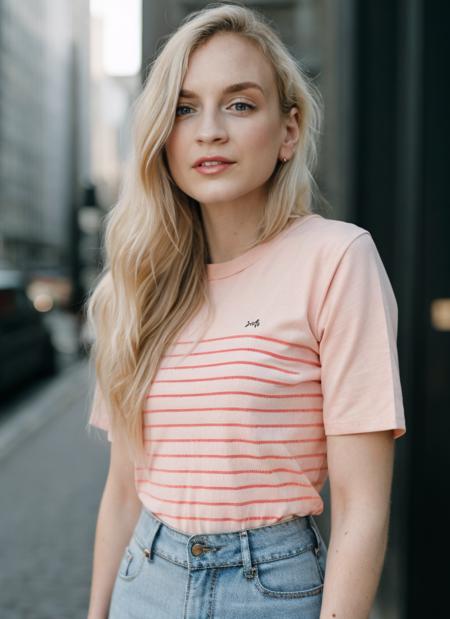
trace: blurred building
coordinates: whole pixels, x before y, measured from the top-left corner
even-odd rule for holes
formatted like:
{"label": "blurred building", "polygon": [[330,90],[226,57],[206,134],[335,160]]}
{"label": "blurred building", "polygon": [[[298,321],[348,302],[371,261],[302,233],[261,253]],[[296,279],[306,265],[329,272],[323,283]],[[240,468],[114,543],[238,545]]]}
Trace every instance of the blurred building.
{"label": "blurred building", "polygon": [[[140,88],[139,65],[133,75],[110,74],[111,66],[105,66],[105,33],[110,34],[111,10],[116,23],[121,16],[123,26],[130,11],[130,1],[125,14],[120,3],[83,0],[21,0],[0,0],[0,265],[15,268],[33,277],[47,278],[62,277],[70,282],[70,300],[67,305],[75,310],[80,307],[102,264],[101,245],[101,219],[116,200],[129,145],[129,112],[131,104]],[[141,29],[139,23],[135,44],[140,48]],[[122,30],[122,44],[127,46]],[[117,50],[117,39],[113,42]]]}
{"label": "blurred building", "polygon": [[[119,4],[116,2],[110,5],[106,2],[99,5],[99,10],[91,13],[91,47],[90,72],[92,117],[95,121],[92,126],[91,141],[92,178],[98,189],[101,203],[108,207],[114,203],[117,197],[122,177],[124,163],[127,158],[131,144],[130,124],[131,105],[141,89],[140,72],[140,61],[135,73],[126,73],[123,67],[119,67],[107,62],[107,51],[110,44],[110,31],[114,26],[114,22],[120,18],[125,19],[124,15],[117,15]],[[141,30],[138,14],[136,18],[138,30],[135,36],[141,39]],[[122,40],[125,48],[128,44],[122,31]],[[129,3],[127,9],[131,8]]]}
{"label": "blurred building", "polygon": [[[103,256],[100,249],[102,227],[101,218],[116,202],[121,184],[124,164],[128,157],[131,144],[131,106],[141,89],[140,73],[141,57],[141,6],[139,0],[127,0],[126,6],[118,0],[91,0],[90,35],[90,57],[89,66],[91,126],[90,139],[90,175],[92,187],[85,187],[83,204],[79,212],[80,237],[79,242],[79,278],[81,287],[85,292],[91,288],[102,264]],[[121,45],[116,44],[119,37]]]}
{"label": "blurred building", "polygon": [[72,260],[71,225],[72,212],[79,199],[79,186],[82,179],[89,176],[90,161],[89,132],[88,62],[89,54],[89,0],[60,0],[56,2],[49,0],[0,0],[0,261],[22,270],[51,267],[68,268]]}

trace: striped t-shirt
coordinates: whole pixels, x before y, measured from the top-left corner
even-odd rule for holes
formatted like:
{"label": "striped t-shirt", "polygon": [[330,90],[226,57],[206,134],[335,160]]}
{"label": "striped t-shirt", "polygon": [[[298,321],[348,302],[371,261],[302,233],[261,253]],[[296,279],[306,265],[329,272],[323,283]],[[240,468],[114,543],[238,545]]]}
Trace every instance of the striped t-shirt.
{"label": "striped t-shirt", "polygon": [[[189,534],[226,532],[273,524],[297,515],[320,514],[324,507],[320,492],[328,476],[326,436],[393,429],[395,439],[406,433],[396,342],[398,309],[391,285],[370,232],[354,224],[310,214],[296,220],[274,238],[226,262],[208,264],[208,283],[215,316],[204,332],[206,312],[200,311],[165,353],[143,409],[144,434],[152,437],[145,446],[150,459],[147,472],[135,467],[135,488],[144,506],[171,527]],[[89,423],[108,431],[109,440],[113,440],[106,411],[96,385]]]}

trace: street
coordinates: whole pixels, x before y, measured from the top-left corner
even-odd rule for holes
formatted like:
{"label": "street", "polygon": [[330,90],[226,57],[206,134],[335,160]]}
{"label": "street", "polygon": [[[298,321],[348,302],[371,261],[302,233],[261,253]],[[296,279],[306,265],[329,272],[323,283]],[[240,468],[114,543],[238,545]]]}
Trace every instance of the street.
{"label": "street", "polygon": [[90,382],[87,362],[82,360],[65,369],[60,375],[37,390],[32,389],[32,398],[23,397],[23,406],[16,405],[14,414],[2,415],[0,430],[0,492],[2,499],[0,538],[2,557],[0,572],[0,616],[5,619],[85,619],[88,605],[93,545],[97,512],[109,460],[109,445],[101,430],[94,429],[91,436],[86,431],[90,393]]}

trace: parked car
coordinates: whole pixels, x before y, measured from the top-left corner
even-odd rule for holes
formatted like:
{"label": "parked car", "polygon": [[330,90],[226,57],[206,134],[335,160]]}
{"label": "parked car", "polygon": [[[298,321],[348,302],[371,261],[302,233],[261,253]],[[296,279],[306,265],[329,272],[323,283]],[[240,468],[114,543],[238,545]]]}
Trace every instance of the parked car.
{"label": "parked car", "polygon": [[37,377],[49,376],[56,372],[56,351],[53,345],[51,335],[41,313],[36,309],[26,293],[26,278],[20,271],[6,270],[0,270],[0,396],[10,392],[20,385]]}

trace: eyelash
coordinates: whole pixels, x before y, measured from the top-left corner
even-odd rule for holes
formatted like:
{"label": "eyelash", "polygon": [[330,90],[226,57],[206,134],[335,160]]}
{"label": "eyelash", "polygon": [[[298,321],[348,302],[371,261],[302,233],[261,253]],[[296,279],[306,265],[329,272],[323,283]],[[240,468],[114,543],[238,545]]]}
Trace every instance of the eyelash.
{"label": "eyelash", "polygon": [[[246,102],[241,101],[237,101],[230,105],[244,105],[251,109],[255,109],[255,106],[250,104]],[[178,106],[177,105],[176,111],[177,113],[180,108],[188,108],[192,109],[189,105],[183,104]],[[183,114],[180,116],[185,116],[188,114]],[[243,111],[248,111],[246,110],[240,110]]]}

